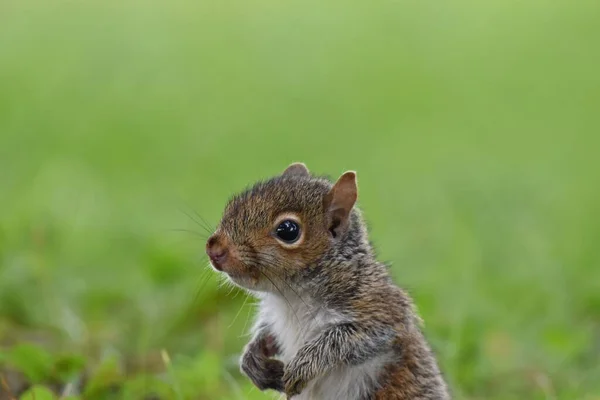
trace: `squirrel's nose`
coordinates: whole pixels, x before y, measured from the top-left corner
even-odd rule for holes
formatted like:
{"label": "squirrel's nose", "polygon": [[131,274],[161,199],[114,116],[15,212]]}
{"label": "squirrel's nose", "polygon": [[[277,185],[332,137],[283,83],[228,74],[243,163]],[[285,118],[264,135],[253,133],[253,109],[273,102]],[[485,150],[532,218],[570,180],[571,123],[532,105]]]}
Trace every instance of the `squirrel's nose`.
{"label": "squirrel's nose", "polygon": [[216,269],[220,271],[222,270],[223,263],[226,261],[228,253],[228,249],[217,237],[213,236],[207,241],[206,250],[207,254],[210,258],[211,262]]}

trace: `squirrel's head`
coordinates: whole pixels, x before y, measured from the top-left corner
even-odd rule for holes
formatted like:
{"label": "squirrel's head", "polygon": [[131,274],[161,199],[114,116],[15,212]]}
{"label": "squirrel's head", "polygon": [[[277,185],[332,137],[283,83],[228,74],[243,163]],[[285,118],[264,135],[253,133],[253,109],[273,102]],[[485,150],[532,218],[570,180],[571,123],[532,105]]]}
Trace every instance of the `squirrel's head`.
{"label": "squirrel's head", "polygon": [[289,166],[281,175],[255,185],[230,200],[226,207],[222,218],[215,232],[207,241],[206,251],[214,268],[227,274],[233,282],[250,290],[271,291],[277,287],[276,282],[288,281],[300,271],[315,265],[331,250],[342,243],[352,224],[352,213],[357,197],[356,173],[351,171],[344,173],[334,184],[328,180],[311,176],[306,166],[300,162]]}

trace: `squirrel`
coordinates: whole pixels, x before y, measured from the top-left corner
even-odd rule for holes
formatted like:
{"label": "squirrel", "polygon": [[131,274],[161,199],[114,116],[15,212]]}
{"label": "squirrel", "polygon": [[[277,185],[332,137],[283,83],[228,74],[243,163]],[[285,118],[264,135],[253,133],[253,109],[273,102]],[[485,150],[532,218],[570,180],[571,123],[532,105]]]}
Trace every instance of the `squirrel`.
{"label": "squirrel", "polygon": [[387,265],[377,260],[359,209],[355,205],[358,193],[355,171],[346,172],[334,183],[325,178],[311,175],[304,163],[293,163],[280,175],[258,183],[232,198],[228,203],[218,226],[206,243],[206,250],[213,268],[227,276],[233,283],[249,292],[260,300],[259,310],[253,330],[253,338],[245,347],[240,363],[240,369],[260,391],[270,389],[283,393],[288,400],[333,400],[449,400],[451,396],[435,357],[420,328],[420,319],[408,294],[393,283]]}

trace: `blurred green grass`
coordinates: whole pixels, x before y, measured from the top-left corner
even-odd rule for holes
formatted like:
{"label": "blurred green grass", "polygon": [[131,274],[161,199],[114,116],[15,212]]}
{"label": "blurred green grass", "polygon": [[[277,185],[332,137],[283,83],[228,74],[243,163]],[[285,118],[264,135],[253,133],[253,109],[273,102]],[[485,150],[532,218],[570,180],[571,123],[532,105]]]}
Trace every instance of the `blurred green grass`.
{"label": "blurred green grass", "polygon": [[[96,386],[125,379],[126,393],[153,390],[175,398],[228,399],[269,399],[238,376],[236,356],[247,339],[243,336],[252,307],[243,294],[221,287],[202,256],[204,231],[192,220],[197,212],[214,226],[228,196],[255,180],[279,173],[290,161],[305,161],[314,172],[336,175],[349,168],[359,171],[360,199],[381,258],[392,263],[396,280],[411,291],[426,322],[426,329],[457,399],[600,399],[600,173],[600,85],[599,10],[597,2],[489,1],[418,2],[214,1],[121,1],[53,2],[8,0],[0,4],[0,340],[7,358],[25,354],[16,344],[35,343],[54,355],[69,352],[84,355],[97,372]],[[53,370],[44,354],[15,363],[34,372]],[[165,354],[172,358],[165,385],[148,375],[165,369]],[[196,230],[200,236],[173,230]]]}

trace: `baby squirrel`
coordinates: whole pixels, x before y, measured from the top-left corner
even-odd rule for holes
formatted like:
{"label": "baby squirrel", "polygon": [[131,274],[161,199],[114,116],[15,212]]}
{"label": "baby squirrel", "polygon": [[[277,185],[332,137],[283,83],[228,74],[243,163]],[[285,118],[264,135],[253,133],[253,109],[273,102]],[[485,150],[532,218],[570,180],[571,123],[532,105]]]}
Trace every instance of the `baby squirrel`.
{"label": "baby squirrel", "polygon": [[311,175],[303,163],[293,163],[279,176],[257,184],[231,199],[215,232],[207,241],[206,250],[213,268],[226,274],[231,281],[260,299],[260,307],[253,338],[246,347],[241,360],[241,370],[261,390],[271,389],[285,393],[288,399],[401,400],[450,400],[450,395],[434,356],[419,327],[419,320],[410,297],[392,282],[386,265],[377,260],[368,238],[366,227],[355,204],[357,197],[356,172],[345,172],[333,185],[329,180]]}

